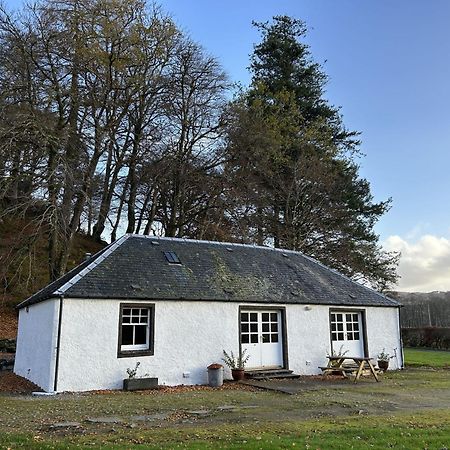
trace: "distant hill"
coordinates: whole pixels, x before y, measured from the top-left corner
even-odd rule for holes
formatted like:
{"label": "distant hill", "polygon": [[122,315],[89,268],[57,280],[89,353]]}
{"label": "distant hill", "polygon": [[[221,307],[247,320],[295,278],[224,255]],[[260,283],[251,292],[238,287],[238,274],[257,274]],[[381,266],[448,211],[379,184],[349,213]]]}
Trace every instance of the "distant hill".
{"label": "distant hill", "polygon": [[433,291],[428,293],[408,292],[389,292],[389,296],[396,299],[401,302],[404,306],[401,310],[401,324],[402,328],[414,328],[429,327],[450,328],[450,292]]}

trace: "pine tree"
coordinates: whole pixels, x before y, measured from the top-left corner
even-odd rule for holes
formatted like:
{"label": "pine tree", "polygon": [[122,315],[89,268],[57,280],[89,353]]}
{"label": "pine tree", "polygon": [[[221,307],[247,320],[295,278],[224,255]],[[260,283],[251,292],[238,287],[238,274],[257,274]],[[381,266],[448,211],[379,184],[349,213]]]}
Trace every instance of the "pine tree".
{"label": "pine tree", "polygon": [[380,248],[374,226],[379,219],[390,208],[390,200],[374,204],[369,182],[359,177],[356,159],[359,155],[358,133],[349,131],[344,127],[339,109],[329,104],[324,97],[324,88],[328,78],[320,65],[313,61],[309,48],[302,40],[307,32],[304,23],[299,20],[280,15],[270,23],[254,23],[262,35],[262,41],[254,48],[250,68],[252,79],[250,87],[233,103],[231,124],[228,136],[228,148],[230,163],[227,168],[234,191],[234,206],[227,216],[235,218],[232,224],[232,234],[257,243],[271,244],[277,247],[300,250],[354,278],[362,279],[381,289],[396,280],[396,266],[398,255],[386,253]]}

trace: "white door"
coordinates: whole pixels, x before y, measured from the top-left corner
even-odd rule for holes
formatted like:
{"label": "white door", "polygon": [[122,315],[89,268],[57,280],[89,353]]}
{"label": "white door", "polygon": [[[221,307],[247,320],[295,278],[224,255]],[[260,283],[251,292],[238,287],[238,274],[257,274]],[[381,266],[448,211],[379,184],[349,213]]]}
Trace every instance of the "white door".
{"label": "white door", "polygon": [[242,351],[247,350],[246,354],[250,356],[245,368],[249,369],[278,368],[283,366],[283,351],[282,342],[281,311],[275,311],[271,310],[265,311],[256,311],[246,310],[241,312],[240,319],[241,345]]}
{"label": "white door", "polygon": [[351,311],[346,312],[331,312],[330,322],[331,326],[331,332],[332,348],[335,353],[341,353],[347,351],[346,356],[364,357],[364,342],[362,318],[361,312]]}

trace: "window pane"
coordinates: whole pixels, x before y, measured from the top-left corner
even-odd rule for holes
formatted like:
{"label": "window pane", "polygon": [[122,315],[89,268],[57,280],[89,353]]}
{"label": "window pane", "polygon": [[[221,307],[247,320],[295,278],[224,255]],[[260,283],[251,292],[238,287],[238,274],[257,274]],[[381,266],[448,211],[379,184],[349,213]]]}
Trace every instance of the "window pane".
{"label": "window pane", "polygon": [[250,321],[253,322],[257,322],[257,313],[250,313]]}
{"label": "window pane", "polygon": [[331,324],[331,329],[332,331],[336,331],[336,324],[334,323]]}
{"label": "window pane", "polygon": [[247,334],[243,334],[241,338],[241,342],[245,344],[248,343],[249,343],[249,335]]}
{"label": "window pane", "polygon": [[343,318],[343,315],[341,314],[337,314],[336,317],[338,322],[342,322]]}
{"label": "window pane", "polygon": [[359,340],[360,338],[360,336],[358,332],[354,333],[354,338],[355,340]]}
{"label": "window pane", "polygon": [[352,331],[353,329],[353,324],[350,322],[349,321],[346,325],[347,331]]}
{"label": "window pane", "polygon": [[134,344],[146,344],[147,342],[147,333],[148,327],[145,325],[137,325],[139,326],[135,326],[135,340]]}
{"label": "window pane", "polygon": [[241,321],[244,322],[248,322],[249,316],[249,314],[247,313],[241,313]]}
{"label": "window pane", "polygon": [[131,313],[131,309],[128,308],[124,308],[123,311],[123,315],[130,315]]}
{"label": "window pane", "polygon": [[253,343],[258,343],[258,335],[256,334],[251,334],[250,337],[250,342]]}
{"label": "window pane", "polygon": [[258,331],[258,327],[257,323],[251,323],[250,326],[250,331],[252,332],[256,332]]}
{"label": "window pane", "polygon": [[353,314],[353,320],[354,322],[358,322],[358,314]]}
{"label": "window pane", "polygon": [[352,319],[352,315],[350,314],[346,314],[346,321],[351,321]]}
{"label": "window pane", "polygon": [[122,345],[132,345],[133,343],[133,326],[127,326],[123,325],[122,328]]}
{"label": "window pane", "polygon": [[332,340],[335,341],[337,340],[337,334],[336,333],[332,333]]}
{"label": "window pane", "polygon": [[143,324],[147,324],[148,322],[148,317],[142,316],[140,318],[140,323]]}
{"label": "window pane", "polygon": [[148,316],[148,311],[150,310],[146,309],[141,309],[140,312],[141,316]]}
{"label": "window pane", "polygon": [[331,320],[332,322],[336,321],[336,315],[335,314],[331,314]]}
{"label": "window pane", "polygon": [[278,324],[276,323],[272,323],[271,326],[271,331],[274,332],[278,332]]}
{"label": "window pane", "polygon": [[338,333],[338,338],[337,340],[343,341],[344,339],[344,333]]}
{"label": "window pane", "polygon": [[271,313],[271,320],[272,322],[276,322],[277,320],[277,313]]}
{"label": "window pane", "polygon": [[131,311],[131,314],[134,315],[139,315],[139,309],[134,309],[134,307]]}
{"label": "window pane", "polygon": [[132,323],[139,323],[139,316],[132,316],[131,319],[132,319]]}
{"label": "window pane", "polygon": [[270,335],[268,334],[264,334],[262,335],[263,337],[263,342],[270,342]]}
{"label": "window pane", "polygon": [[347,333],[347,340],[353,340],[353,333]]}
{"label": "window pane", "polygon": [[130,317],[123,317],[122,319],[122,323],[130,323]]}
{"label": "window pane", "polygon": [[343,331],[343,323],[339,323],[337,324],[338,330],[339,331]]}
{"label": "window pane", "polygon": [[269,320],[269,313],[262,313],[262,321],[264,322],[268,322]]}
{"label": "window pane", "polygon": [[358,323],[354,323],[353,327],[354,331],[359,331],[359,325]]}
{"label": "window pane", "polygon": [[269,328],[269,323],[263,323],[262,326],[262,330],[263,332],[267,332],[270,331]]}
{"label": "window pane", "polygon": [[278,334],[271,334],[271,342],[275,342],[274,343],[278,342]]}
{"label": "window pane", "polygon": [[244,332],[248,332],[249,330],[249,326],[246,322],[245,324],[241,324],[241,331]]}

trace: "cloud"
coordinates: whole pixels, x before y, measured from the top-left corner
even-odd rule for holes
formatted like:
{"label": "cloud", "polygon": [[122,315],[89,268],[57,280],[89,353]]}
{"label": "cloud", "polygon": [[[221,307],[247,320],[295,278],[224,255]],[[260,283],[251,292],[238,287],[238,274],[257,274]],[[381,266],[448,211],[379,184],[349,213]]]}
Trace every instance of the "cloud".
{"label": "cloud", "polygon": [[389,251],[397,251],[401,252],[401,257],[398,270],[401,277],[396,289],[403,291],[418,292],[443,291],[450,291],[450,239],[427,234],[415,239],[410,235],[404,238],[397,235],[389,236],[383,244],[384,248]]}

